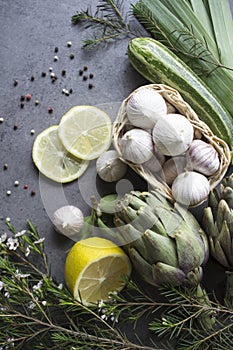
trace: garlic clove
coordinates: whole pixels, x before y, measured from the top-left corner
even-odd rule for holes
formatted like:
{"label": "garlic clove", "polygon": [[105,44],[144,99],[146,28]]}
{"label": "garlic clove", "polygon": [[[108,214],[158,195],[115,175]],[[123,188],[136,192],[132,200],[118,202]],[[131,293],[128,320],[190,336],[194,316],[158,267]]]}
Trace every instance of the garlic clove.
{"label": "garlic clove", "polygon": [[184,172],[184,168],[185,170],[187,159],[186,161],[186,156],[177,156],[169,159],[163,164],[162,171],[162,176],[165,182],[170,186],[173,182],[176,177],[181,173]]}
{"label": "garlic clove", "polygon": [[97,172],[101,179],[107,182],[112,182],[120,180],[125,175],[127,170],[127,166],[119,157],[118,153],[114,150],[110,150],[105,152],[98,158],[96,162],[96,166]]}
{"label": "garlic clove", "polygon": [[78,208],[74,206],[70,205],[68,205],[60,208],[55,211],[52,218],[52,221],[54,225],[56,230],[60,233],[72,239],[76,240],[77,236],[76,235],[78,234],[82,227],[84,223],[84,217],[82,211]]}
{"label": "garlic clove", "polygon": [[142,164],[143,168],[147,169],[148,170],[153,174],[158,172],[161,171],[163,165],[165,161],[165,156],[161,153],[154,147],[154,150],[153,155],[149,160]]}
{"label": "garlic clove", "polygon": [[192,125],[187,118],[180,114],[168,114],[160,119],[155,125],[153,129],[153,140],[155,144],[159,151],[165,155],[171,156],[175,156],[180,155],[187,151],[193,139],[194,130]]}
{"label": "garlic clove", "polygon": [[212,145],[208,143],[201,140],[193,140],[193,141],[190,146],[188,152],[189,160],[194,170],[195,170],[207,176],[210,176],[214,174],[219,168],[220,164],[219,157],[217,152]]}
{"label": "garlic clove", "polygon": [[121,139],[120,143],[121,151],[123,159],[124,159],[131,162],[135,164],[141,164],[145,162],[150,159],[153,155],[153,143],[151,134],[144,130],[135,128],[126,132]]}
{"label": "garlic clove", "polygon": [[206,200],[209,194],[210,190],[210,185],[208,179],[204,175],[194,171],[185,171],[176,177],[172,184],[172,195],[175,200],[180,203],[189,206],[195,206]]}
{"label": "garlic clove", "polygon": [[167,113],[167,106],[164,98],[160,94],[150,87],[144,87],[137,90],[132,94],[127,103],[126,108],[126,112],[129,120],[132,125],[145,129],[152,129],[159,118]]}

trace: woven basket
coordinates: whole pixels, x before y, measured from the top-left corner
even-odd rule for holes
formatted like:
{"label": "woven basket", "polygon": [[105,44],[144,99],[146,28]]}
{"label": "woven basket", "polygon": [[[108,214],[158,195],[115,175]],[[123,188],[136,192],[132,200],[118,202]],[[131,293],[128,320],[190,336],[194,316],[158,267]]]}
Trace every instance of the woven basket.
{"label": "woven basket", "polygon": [[199,134],[199,137],[213,146],[218,153],[220,162],[220,166],[217,172],[213,175],[207,178],[210,184],[210,189],[212,189],[218,185],[224,176],[229,166],[231,157],[229,148],[226,142],[214,135],[208,126],[202,121],[199,118],[192,108],[182,98],[178,91],[166,85],[160,84],[150,84],[145,86],[140,87],[131,93],[122,103],[113,126],[113,143],[115,148],[118,153],[121,160],[127,164],[154,188],[161,189],[169,199],[173,200],[170,187],[165,183],[159,174],[153,174],[147,169],[146,169],[141,165],[136,165],[123,159],[120,146],[120,141],[125,132],[132,128],[126,114],[126,105],[131,96],[138,90],[148,88],[152,88],[164,97],[163,98],[172,106],[175,107],[176,111],[186,117],[190,121],[194,128],[194,134]]}

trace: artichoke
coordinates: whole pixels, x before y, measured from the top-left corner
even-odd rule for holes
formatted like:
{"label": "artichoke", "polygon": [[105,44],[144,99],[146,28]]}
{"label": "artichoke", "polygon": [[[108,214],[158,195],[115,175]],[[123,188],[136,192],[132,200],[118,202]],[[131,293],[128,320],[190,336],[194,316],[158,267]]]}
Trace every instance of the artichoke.
{"label": "artichoke", "polygon": [[[144,279],[147,283],[157,286],[168,284],[174,286],[179,286],[181,285],[191,287],[196,286],[200,281],[202,277],[202,267],[208,259],[209,253],[207,238],[204,232],[192,214],[177,203],[173,204],[158,191],[155,190],[150,192],[145,192],[133,191],[123,196],[120,200],[116,200],[115,210],[113,214],[113,222],[116,229],[107,231],[108,239],[110,234],[118,244],[122,245],[130,258],[134,267]],[[102,214],[98,220],[98,225],[104,228],[106,215],[106,199],[103,198],[99,204],[99,210]],[[105,213],[102,210],[104,205]]]}
{"label": "artichoke", "polygon": [[210,192],[208,200],[208,206],[204,209],[202,221],[202,225],[207,235],[209,242],[211,256],[214,258],[225,268],[227,281],[226,287],[225,302],[227,306],[233,308],[233,173],[229,177],[225,177],[221,183],[219,192],[216,188]]}
{"label": "artichoke", "polygon": [[[208,239],[193,214],[177,203],[173,203],[167,198],[158,189],[147,192],[132,191],[121,198],[120,199],[113,195],[106,196],[101,199],[96,210],[96,223],[101,229],[99,233],[109,239],[122,246],[130,258],[134,268],[145,281],[150,284],[156,286],[181,286],[190,296],[190,291],[194,297],[198,298],[199,302],[206,306],[211,306],[205,290],[201,287],[200,282],[202,278],[202,268],[208,260],[209,254]],[[201,326],[206,329],[213,328],[214,320],[210,311],[204,314],[200,314],[197,318]]]}

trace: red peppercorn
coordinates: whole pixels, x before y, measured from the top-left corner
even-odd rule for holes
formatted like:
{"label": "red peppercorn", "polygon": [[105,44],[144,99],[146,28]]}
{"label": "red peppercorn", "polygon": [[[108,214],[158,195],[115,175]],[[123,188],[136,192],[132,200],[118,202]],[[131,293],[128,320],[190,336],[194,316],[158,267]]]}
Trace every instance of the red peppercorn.
{"label": "red peppercorn", "polygon": [[25,184],[24,187],[24,189],[28,189],[28,185]]}
{"label": "red peppercorn", "polygon": [[49,113],[52,113],[53,112],[53,108],[51,107],[49,107],[48,110]]}
{"label": "red peppercorn", "polygon": [[29,93],[25,95],[26,100],[29,101],[31,98],[32,97],[31,94],[30,95]]}

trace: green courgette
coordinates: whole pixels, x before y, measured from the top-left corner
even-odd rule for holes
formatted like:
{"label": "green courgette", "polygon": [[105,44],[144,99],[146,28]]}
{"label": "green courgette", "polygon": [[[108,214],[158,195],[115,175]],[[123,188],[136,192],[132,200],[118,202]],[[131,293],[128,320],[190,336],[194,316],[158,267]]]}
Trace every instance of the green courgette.
{"label": "green courgette", "polygon": [[231,151],[233,150],[233,121],[227,110],[222,105],[201,79],[182,61],[171,51],[164,46],[164,45],[152,38],[144,38],[135,38],[130,41],[128,47],[128,58],[132,65],[144,78],[153,83],[162,83],[170,86],[177,90],[188,104],[192,107],[202,121],[206,123],[215,135],[222,139],[228,144]]}

